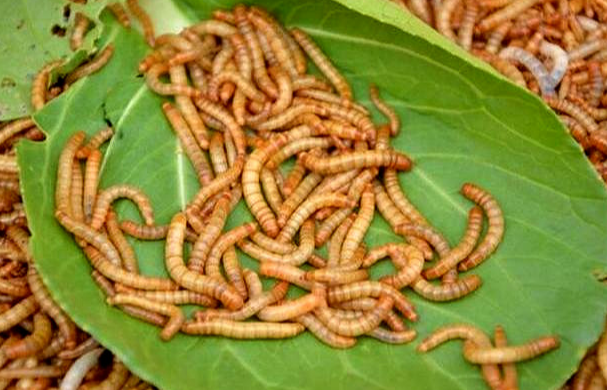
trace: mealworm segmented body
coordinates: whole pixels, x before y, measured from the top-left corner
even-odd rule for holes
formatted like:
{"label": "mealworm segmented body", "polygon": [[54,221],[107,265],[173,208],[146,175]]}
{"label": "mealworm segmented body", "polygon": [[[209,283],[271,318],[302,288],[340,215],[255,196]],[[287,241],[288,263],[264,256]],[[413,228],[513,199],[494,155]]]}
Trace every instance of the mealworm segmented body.
{"label": "mealworm segmented body", "polygon": [[[514,390],[518,388],[518,377],[516,367],[512,362],[508,364],[502,364],[503,374],[503,386],[504,390]],[[508,343],[505,331],[502,326],[496,324],[494,331],[494,342],[496,347],[499,348],[506,347]]]}
{"label": "mealworm segmented body", "polygon": [[130,27],[130,19],[125,9],[121,3],[117,2],[113,3],[111,3],[107,5],[107,7],[112,13],[118,21],[123,27],[128,28]]}
{"label": "mealworm segmented body", "polygon": [[405,344],[410,342],[414,340],[417,335],[416,331],[412,329],[408,330],[396,331],[390,331],[379,327],[366,334],[383,342],[391,344]]}
{"label": "mealworm segmented body", "polygon": [[209,277],[220,280],[224,280],[220,270],[220,264],[222,255],[227,249],[248,236],[252,233],[257,230],[258,226],[256,222],[251,222],[237,227],[225,233],[225,234],[218,238],[211,250],[205,263],[205,274]]}
{"label": "mealworm segmented body", "polygon": [[130,185],[122,184],[110,187],[103,190],[98,193],[94,208],[90,225],[92,229],[99,230],[103,224],[112,203],[119,198],[127,198],[133,201],[138,207],[147,225],[154,225],[154,215],[150,200],[140,189]]}
{"label": "mealworm segmented body", "polygon": [[312,313],[306,313],[296,318],[295,320],[303,325],[320,340],[326,344],[334,348],[344,349],[353,347],[356,343],[356,338],[344,336],[335,333],[330,330]]}
{"label": "mealworm segmented body", "polygon": [[393,299],[386,295],[381,295],[375,308],[367,312],[358,318],[349,320],[339,318],[332,316],[330,311],[325,307],[318,308],[314,313],[324,325],[330,330],[338,334],[345,336],[356,336],[367,333],[376,328],[386,316],[394,303]]}
{"label": "mealworm segmented body", "polygon": [[56,209],[61,211],[67,215],[71,215],[70,198],[70,189],[72,181],[72,168],[74,157],[80,145],[84,140],[85,136],[84,132],[79,131],[73,134],[66,143],[60,155],[58,164],[55,197],[55,205]]}
{"label": "mealworm segmented body", "polygon": [[476,275],[469,275],[452,283],[439,285],[434,285],[427,281],[421,277],[418,277],[412,284],[413,290],[418,294],[429,300],[441,302],[455,300],[471,293],[480,287],[483,281]]}
{"label": "mealworm segmented body", "polygon": [[344,239],[341,250],[340,261],[344,263],[349,261],[353,257],[356,250],[362,242],[365,235],[371,223],[374,214],[375,206],[375,198],[373,190],[371,186],[368,184],[361,197],[361,202],[358,214],[353,222]]}
{"label": "mealworm segmented body", "polygon": [[51,323],[48,317],[42,313],[36,313],[34,316],[34,330],[30,335],[2,349],[9,359],[16,359],[31,356],[36,354],[48,345],[52,336],[52,332]]}
{"label": "mealworm segmented body", "polygon": [[153,25],[152,21],[146,11],[139,5],[138,0],[127,0],[127,5],[129,9],[142,26],[145,39],[149,46],[154,47],[155,45],[155,34]]}
{"label": "mealworm segmented body", "polygon": [[46,103],[46,93],[49,81],[49,77],[52,70],[62,64],[63,61],[57,60],[58,61],[53,61],[47,64],[40,69],[34,78],[31,89],[31,103],[34,110],[40,110]]}
{"label": "mealworm segmented body", "polygon": [[78,80],[89,75],[94,73],[98,71],[108,63],[112,56],[114,52],[114,48],[113,44],[108,44],[95,58],[87,63],[80,66],[73,71],[65,78],[65,82],[67,85],[72,84]]}
{"label": "mealworm segmented body", "polygon": [[489,348],[476,345],[472,342],[466,342],[464,345],[464,357],[470,362],[478,364],[493,364],[512,363],[530,359],[545,353],[559,346],[559,341],[557,336],[547,336],[532,340],[520,346],[513,346]]}
{"label": "mealworm segmented body", "polygon": [[330,157],[317,157],[309,153],[302,155],[301,159],[306,168],[312,171],[323,174],[329,174],[347,171],[354,169],[376,167],[381,167],[392,168],[398,170],[407,170],[411,169],[412,163],[410,159],[403,154],[395,151],[385,151],[367,150],[369,151],[356,152]]}
{"label": "mealworm segmented body", "polygon": [[303,325],[296,323],[277,323],[255,322],[236,322],[228,320],[217,319],[201,322],[188,322],[182,326],[182,331],[187,334],[210,335],[219,335],[231,338],[240,339],[277,339],[294,337],[305,330]]}

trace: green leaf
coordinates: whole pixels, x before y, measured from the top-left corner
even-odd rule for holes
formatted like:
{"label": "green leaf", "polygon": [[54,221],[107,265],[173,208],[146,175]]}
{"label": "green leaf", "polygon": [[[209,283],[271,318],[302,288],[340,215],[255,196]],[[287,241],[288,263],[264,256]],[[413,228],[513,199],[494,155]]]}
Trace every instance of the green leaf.
{"label": "green leaf", "polygon": [[[107,2],[100,0],[83,5],[64,0],[49,0],[45,1],[30,0],[4,1],[0,2],[0,69],[0,121],[27,116],[32,110],[30,103],[30,93],[31,83],[35,75],[46,63],[62,58],[66,63],[62,68],[63,72],[68,72],[80,63],[94,48],[94,43],[101,33],[102,29],[98,17]],[[95,24],[88,32],[81,48],[76,53],[70,49],[69,42],[76,12],[80,12],[87,16]]]}
{"label": "green leaf", "polygon": [[[540,335],[555,333],[561,337],[561,348],[545,357],[519,365],[521,388],[554,389],[566,380],[602,330],[607,302],[606,290],[591,274],[605,272],[607,197],[604,187],[580,150],[555,117],[538,99],[471,63],[436,39],[421,24],[411,22],[411,33],[400,29],[407,26],[407,16],[391,16],[390,26],[371,7],[348,0],[339,1],[374,18],[361,15],[333,2],[264,0],[253,2],[274,12],[283,23],[306,29],[351,81],[357,98],[368,105],[366,86],[374,81],[404,121],[403,130],[393,145],[411,155],[417,164],[411,173],[401,176],[403,186],[426,216],[455,244],[464,232],[466,211],[472,206],[457,193],[462,183],[470,180],[490,190],[503,206],[507,229],[502,245],[488,261],[474,271],[485,280],[481,289],[462,301],[444,304],[427,303],[406,292],[416,302],[421,320],[414,325],[421,339],[438,326],[454,322],[471,322],[490,332],[496,324],[503,324],[512,343],[520,343]],[[103,296],[90,279],[90,267],[71,237],[53,220],[53,196],[57,159],[66,139],[79,128],[92,134],[111,120],[117,132],[105,152],[102,187],[117,183],[130,183],[141,187],[151,198],[159,223],[167,223],[173,213],[182,208],[198,187],[193,174],[160,110],[161,99],[151,94],[134,71],[146,48],[141,39],[111,23],[106,32],[117,48],[113,59],[100,73],[78,82],[34,117],[50,137],[43,143],[21,143],[18,150],[26,209],[32,234],[32,248],[42,276],[57,300],[81,327],[115,352],[137,374],[164,389],[311,389],[315,388],[386,389],[405,386],[420,389],[485,389],[478,368],[464,362],[458,342],[421,356],[414,350],[415,345],[389,346],[363,337],[355,348],[343,352],[326,347],[307,333],[287,341],[237,341],[220,338],[179,336],[167,343],[160,342],[157,329],[132,319],[105,304]],[[189,0],[182,3],[156,2],[150,9],[154,18],[161,21],[161,31],[175,30],[200,18],[207,18],[215,7],[231,7],[235,1],[209,2]],[[144,274],[164,274],[162,244],[134,243]],[[377,217],[367,238],[370,246],[394,239],[384,221]],[[242,207],[229,220],[232,226],[250,218]],[[129,205],[119,204],[120,217],[138,217]],[[246,266],[254,264],[243,257]]]}

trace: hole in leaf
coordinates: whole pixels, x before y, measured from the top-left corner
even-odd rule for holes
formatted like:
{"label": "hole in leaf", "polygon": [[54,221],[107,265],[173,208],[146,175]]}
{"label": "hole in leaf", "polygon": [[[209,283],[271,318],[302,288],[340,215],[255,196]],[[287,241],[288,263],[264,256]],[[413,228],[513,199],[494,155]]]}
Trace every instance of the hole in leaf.
{"label": "hole in leaf", "polygon": [[65,28],[60,26],[57,24],[55,24],[51,29],[51,33],[54,35],[61,37],[64,37],[66,33],[66,29]]}
{"label": "hole in leaf", "polygon": [[63,17],[65,22],[67,22],[69,19],[71,12],[71,8],[69,4],[68,4],[64,6],[63,11]]}

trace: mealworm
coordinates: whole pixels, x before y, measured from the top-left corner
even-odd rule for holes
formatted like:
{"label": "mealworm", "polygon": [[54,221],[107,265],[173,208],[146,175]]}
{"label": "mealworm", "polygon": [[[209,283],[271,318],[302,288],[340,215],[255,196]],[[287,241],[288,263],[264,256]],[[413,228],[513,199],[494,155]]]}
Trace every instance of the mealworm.
{"label": "mealworm", "polygon": [[114,48],[113,44],[108,44],[97,56],[90,61],[80,66],[70,73],[69,73],[65,79],[65,84],[68,85],[72,84],[78,80],[82,78],[92,74],[98,71],[109,62],[114,52]]}
{"label": "mealworm", "polygon": [[379,91],[375,85],[371,84],[369,88],[369,95],[371,100],[377,109],[389,119],[390,129],[390,135],[395,136],[399,133],[400,127],[400,120],[394,109],[384,102],[379,95]]}
{"label": "mealworm", "polygon": [[51,72],[57,67],[63,63],[62,59],[61,60],[53,61],[43,66],[38,72],[34,78],[32,82],[31,93],[31,104],[34,110],[40,110],[46,103],[46,93],[48,85]]}
{"label": "mealworm", "polygon": [[53,300],[48,292],[34,266],[30,265],[28,268],[27,279],[29,285],[33,296],[43,311],[51,317],[57,326],[65,344],[65,349],[72,349],[76,344],[76,326],[71,320]]}
{"label": "mealworm", "polygon": [[85,354],[99,347],[99,344],[94,338],[90,337],[84,341],[79,344],[71,350],[64,350],[59,353],[58,356],[61,359],[66,359],[71,360],[76,359]]}
{"label": "mealworm", "polygon": [[[515,364],[502,364],[503,372],[503,390],[514,390],[518,388],[518,384],[517,373]],[[507,347],[507,338],[504,329],[499,325],[497,325],[494,330],[494,340],[496,348]]]}
{"label": "mealworm", "polygon": [[351,88],[347,81],[339,72],[321,50],[308,36],[305,32],[294,27],[290,32],[294,39],[309,57],[312,61],[334,86],[337,91],[345,101],[352,101],[353,96]]}
{"label": "mealworm", "polygon": [[[306,197],[312,193],[317,185],[321,182],[323,178],[321,175],[314,173],[310,173],[298,184],[280,206],[277,212],[277,221],[280,227],[285,225],[286,221],[297,207],[303,202]],[[285,183],[282,188],[288,187],[285,180]]]}
{"label": "mealworm", "polygon": [[367,188],[363,192],[361,199],[360,208],[358,214],[344,239],[342,246],[340,257],[340,263],[344,263],[349,261],[353,257],[354,253],[361,243],[370,225],[373,218],[375,207],[375,198],[373,190],[371,186],[367,184]]}
{"label": "mealworm", "polygon": [[372,297],[378,298],[381,294],[388,296],[394,300],[394,306],[408,319],[412,321],[416,321],[417,317],[414,306],[406,297],[393,287],[386,284],[375,281],[361,281],[345,285],[330,287],[327,292],[327,296],[328,302],[332,304],[338,302],[350,301],[357,298]]}
{"label": "mealworm", "polygon": [[123,231],[129,235],[141,240],[159,240],[165,237],[168,230],[168,225],[156,225],[152,226],[139,224],[133,221],[129,220],[124,220],[120,222],[120,227]]}
{"label": "mealworm", "polygon": [[31,356],[36,354],[48,345],[51,339],[52,333],[51,323],[48,317],[45,314],[39,313],[34,314],[34,330],[30,335],[2,349],[9,359],[16,359]]}
{"label": "mealworm", "polygon": [[317,157],[309,153],[303,154],[301,157],[302,161],[306,168],[312,171],[323,174],[328,174],[342,172],[354,169],[374,167],[384,167],[399,170],[407,170],[411,169],[412,162],[409,158],[400,152],[392,151],[383,151],[369,150],[342,154],[337,156],[325,157]]}
{"label": "mealworm", "polygon": [[597,61],[592,61],[588,63],[588,72],[591,82],[591,92],[589,98],[589,104],[596,107],[600,104],[600,100],[604,89],[604,84],[603,77],[600,70],[600,65]]}
{"label": "mealworm", "polygon": [[[271,52],[275,57],[276,63],[285,69],[291,77],[297,77],[299,73],[296,68],[294,59],[291,54],[288,44],[274,23],[270,23],[264,16],[259,14],[256,9],[251,9],[248,15],[249,21],[258,29],[260,44],[263,37],[265,38],[269,46],[270,51],[266,50],[265,53]],[[268,61],[271,66],[273,61]]]}
{"label": "mealworm", "polygon": [[201,322],[188,322],[182,326],[182,331],[187,334],[208,335],[218,335],[231,338],[240,339],[276,339],[293,337],[304,331],[305,327],[298,323],[277,323],[255,322],[236,322],[228,320],[217,319]]}
{"label": "mealworm", "polygon": [[473,292],[481,286],[482,280],[476,275],[469,275],[460,279],[453,283],[440,285],[434,285],[421,277],[419,277],[412,283],[412,287],[415,292],[426,299],[433,301],[442,302],[454,300],[458,299]]}
{"label": "mealworm", "polygon": [[547,41],[542,41],[540,45],[539,50],[541,54],[552,59],[553,63],[552,69],[550,73],[551,82],[551,86],[554,88],[560,83],[567,70],[569,59],[567,54],[560,46],[546,42]]}
{"label": "mealworm", "polygon": [[403,321],[398,315],[398,314],[391,310],[392,311],[389,311],[384,321],[390,328],[392,331],[397,332],[402,332],[406,330],[407,329]]}
{"label": "mealworm", "polygon": [[229,23],[217,20],[206,20],[197,23],[187,28],[199,35],[213,35],[223,37],[228,37],[238,32],[236,28]]}
{"label": "mealworm", "polygon": [[[260,175],[260,179],[266,198],[268,204],[274,213],[278,213],[279,210],[282,205],[282,195],[280,191],[276,182],[274,174],[268,169],[264,167],[261,171]],[[281,224],[279,221],[279,227]]]}
{"label": "mealworm", "polygon": [[[352,170],[348,171],[326,176],[320,184],[313,190],[312,194],[314,195],[326,192],[333,192],[339,190],[343,186],[351,183],[354,178],[358,176],[361,172],[357,168]],[[362,187],[361,192],[362,194]]]}
{"label": "mealworm", "polygon": [[473,250],[481,233],[483,217],[482,210],[480,207],[476,206],[469,211],[468,220],[468,224],[466,231],[459,244],[451,250],[434,265],[430,268],[424,270],[424,277],[428,279],[434,279],[442,276],[457,265],[461,261],[465,259]]}
{"label": "mealworm", "polygon": [[296,78],[292,79],[292,86],[294,91],[306,89],[316,89],[326,91],[331,91],[332,87],[325,81],[321,79],[316,76],[307,74],[308,75],[301,75]]}
{"label": "mealworm", "polygon": [[149,311],[161,314],[169,317],[169,320],[164,327],[160,336],[162,340],[167,341],[171,339],[180,329],[182,325],[185,321],[185,317],[181,309],[174,305],[151,300],[149,299],[134,295],[124,294],[117,294],[107,298],[107,303],[111,305],[131,305],[139,307]]}
{"label": "mealworm", "polygon": [[607,41],[603,39],[596,39],[587,41],[573,49],[568,52],[568,57],[570,61],[574,61],[579,59],[583,59],[599,51],[604,50],[607,46]]}
{"label": "mealworm", "polygon": [[172,278],[180,285],[187,289],[219,299],[225,306],[232,310],[236,310],[243,306],[243,302],[242,298],[233,288],[223,281],[205,276],[189,270],[185,266],[183,260],[183,244],[186,227],[186,220],[185,215],[181,213],[177,213],[172,219],[167,235],[167,239],[165,247],[165,264],[168,271]]}
{"label": "mealworm", "polygon": [[587,354],[580,364],[576,373],[572,378],[571,385],[571,390],[582,390],[587,389],[592,377],[596,372],[601,372],[597,368],[597,354]]}
{"label": "mealworm", "polygon": [[107,215],[106,222],[106,226],[109,240],[113,243],[120,254],[123,266],[127,271],[135,273],[139,272],[138,262],[134,251],[130,244],[126,239],[121,230],[116,215],[111,208]]}
{"label": "mealworm", "polygon": [[263,287],[260,279],[257,273],[246,268],[242,270],[244,280],[246,284],[248,292],[248,295],[250,299],[260,296],[263,292]]}
{"label": "mealworm", "polygon": [[143,30],[144,36],[146,41],[150,47],[155,47],[155,34],[153,25],[152,21],[150,17],[144,9],[139,5],[138,0],[127,0],[127,6],[134,16],[139,22]]}
{"label": "mealworm", "polygon": [[406,224],[399,225],[394,228],[394,233],[401,235],[417,237],[424,240],[432,245],[441,258],[449,254],[450,249],[449,245],[445,238],[437,231],[433,228],[427,225],[419,225],[411,223],[404,223]]}
{"label": "mealworm", "polygon": [[128,28],[130,27],[130,20],[128,14],[127,14],[125,9],[121,3],[117,2],[113,3],[111,3],[106,6],[118,21],[123,27]]}
{"label": "mealworm", "polygon": [[114,134],[112,127],[104,127],[93,135],[87,143],[83,146],[78,149],[75,155],[76,158],[81,159],[88,158],[92,151],[100,148],[102,144],[109,140]]}
{"label": "mealworm", "polygon": [[85,132],[80,131],[73,134],[66,143],[60,155],[58,163],[55,196],[55,207],[66,214],[71,216],[70,197],[70,189],[72,181],[72,166],[75,154],[80,145],[83,141],[85,137]]}
{"label": "mealworm", "polygon": [[30,295],[30,288],[26,285],[19,285],[15,283],[10,280],[0,279],[0,293],[5,294],[11,297],[25,297]]}
{"label": "mealworm", "polygon": [[296,246],[291,243],[286,243],[280,242],[271,238],[267,236],[261,232],[257,231],[252,234],[249,238],[258,245],[262,248],[270,252],[282,255],[292,252],[296,250]]}
{"label": "mealworm", "polygon": [[454,12],[457,7],[461,4],[461,0],[445,0],[442,4],[438,10],[436,15],[435,22],[436,27],[439,32],[444,36],[453,41],[456,41],[456,37],[451,26],[451,19]]}
{"label": "mealworm", "polygon": [[259,272],[262,275],[276,278],[293,284],[306,290],[312,290],[313,283],[305,279],[305,271],[304,271],[295,266],[283,263],[268,261],[264,261],[260,263]]}
{"label": "mealworm", "polygon": [[203,68],[196,63],[189,62],[186,65],[190,78],[194,87],[204,93],[206,93],[207,89],[207,83]]}
{"label": "mealworm", "polygon": [[[424,258],[422,252],[414,246],[410,245],[392,245],[388,244],[387,251],[390,256],[393,260],[393,262],[398,270],[397,274],[386,276],[380,279],[381,282],[388,284],[399,290],[413,282],[418,278],[422,270],[424,262]],[[369,257],[367,256],[364,261],[367,261]]]}
{"label": "mealworm", "polygon": [[342,245],[344,239],[356,217],[356,214],[350,214],[338,227],[333,234],[329,243],[329,251],[328,258],[327,267],[331,268],[339,265],[340,255]]}
{"label": "mealworm", "polygon": [[214,173],[219,174],[225,172],[228,168],[228,164],[224,149],[224,138],[222,133],[214,133],[209,142],[209,154]]}
{"label": "mealworm", "polygon": [[[208,134],[207,130],[190,97],[186,95],[175,95],[175,101],[182,115],[197,143],[203,150],[209,148]],[[173,85],[182,86],[187,86],[187,74],[183,65],[174,65],[169,68],[170,81]],[[186,136],[185,138],[179,138],[185,143],[186,141],[191,142],[191,138]],[[176,122],[180,124],[185,131],[185,126],[181,125],[180,121],[176,118]],[[171,124],[174,126],[176,125],[171,120]]]}
{"label": "mealworm", "polygon": [[[87,223],[91,221],[98,191],[99,177],[99,171],[102,158],[102,154],[99,150],[95,149],[90,152],[86,161],[84,177],[84,184],[80,208],[82,209],[84,217],[82,220],[86,221]],[[77,219],[75,210],[72,210],[75,218]],[[72,206],[76,206],[73,202]]]}
{"label": "mealworm", "polygon": [[488,37],[485,47],[485,52],[492,54],[496,54],[500,47],[503,40],[508,33],[513,24],[509,21],[505,22],[500,24],[500,25],[493,29]]}
{"label": "mealworm", "polygon": [[226,82],[234,83],[241,92],[250,99],[255,101],[264,102],[266,96],[254,86],[250,81],[245,78],[237,71],[224,70],[213,76],[213,77],[209,83],[208,88],[209,97],[214,101],[219,101],[219,87]]}
{"label": "mealworm", "polygon": [[520,1],[514,1],[497,11],[482,19],[476,28],[481,32],[489,31],[500,24],[508,20],[512,19],[521,14],[526,10],[532,7],[540,1],[538,0],[522,0]]}
{"label": "mealworm", "polygon": [[472,39],[473,35],[474,25],[479,13],[479,8],[477,2],[474,0],[468,0],[464,2],[465,6],[465,10],[463,16],[462,21],[459,27],[457,40],[458,44],[468,51],[470,50],[472,43]]}
{"label": "mealworm", "polygon": [[75,16],[74,23],[74,27],[72,31],[72,34],[70,38],[70,48],[74,51],[80,48],[83,42],[84,36],[90,24],[90,20],[83,14],[78,11]]}
{"label": "mealworm", "polygon": [[542,95],[550,97],[555,96],[553,80],[543,63],[537,59],[534,55],[521,48],[511,46],[501,50],[499,54],[500,58],[516,61],[524,65],[533,75],[539,84],[542,94]]}
{"label": "mealworm", "polygon": [[19,169],[16,158],[15,156],[0,155],[0,172],[17,175],[19,173]]}
{"label": "mealworm", "polygon": [[4,332],[5,331],[10,329],[31,315],[35,313],[39,309],[39,305],[34,296],[30,296],[25,298],[13,306],[8,310],[0,314],[0,331]]}
{"label": "mealworm", "polygon": [[27,378],[50,377],[60,377],[64,375],[68,368],[68,365],[62,364],[60,365],[41,365],[31,368],[22,367],[14,368],[11,367],[0,370],[0,379],[16,379]]}
{"label": "mealworm", "polygon": [[210,251],[204,266],[205,273],[208,277],[220,280],[224,280],[223,276],[220,270],[220,264],[222,255],[227,249],[248,236],[252,233],[257,230],[257,223],[253,222],[250,222],[232,229],[219,237]]}
{"label": "mealworm", "polygon": [[60,383],[60,390],[77,390],[84,380],[86,374],[98,364],[100,356],[105,351],[101,347],[88,352],[75,360],[71,365],[69,369],[65,374]]}
{"label": "mealworm", "polygon": [[467,198],[481,206],[486,214],[488,219],[488,229],[484,238],[478,246],[463,262],[459,263],[458,268],[461,271],[466,271],[476,266],[482,262],[493,253],[501,241],[504,233],[504,222],[503,213],[497,201],[485,190],[471,183],[467,183],[462,186],[461,193]]}
{"label": "mealworm", "polygon": [[390,331],[379,327],[366,334],[383,342],[391,344],[405,344],[414,340],[418,333],[414,330]]}
{"label": "mealworm", "polygon": [[263,321],[272,322],[280,322],[290,320],[310,312],[324,304],[324,298],[317,293],[313,292],[295,299],[284,302],[278,305],[268,306],[265,307],[257,313],[257,317]]}
{"label": "mealworm", "polygon": [[144,220],[147,225],[154,225],[154,216],[152,207],[149,198],[139,189],[133,186],[124,184],[109,187],[99,192],[92,215],[90,227],[95,230],[99,230],[103,224],[105,220],[112,203],[117,199],[122,198],[127,198],[131,200],[137,205]]}
{"label": "mealworm", "polygon": [[393,299],[386,295],[380,295],[376,308],[364,313],[361,317],[353,319],[344,319],[332,316],[330,309],[325,307],[321,307],[315,310],[315,314],[322,323],[330,330],[338,334],[345,336],[356,336],[370,332],[379,325],[386,316],[394,303]]}
{"label": "mealworm", "polygon": [[114,356],[111,370],[107,377],[93,388],[91,390],[109,390],[122,389],[122,387],[127,381],[130,375],[128,368],[115,356]]}
{"label": "mealworm", "polygon": [[190,86],[172,83],[163,83],[158,77],[170,71],[168,65],[164,63],[158,63],[152,65],[146,73],[145,77],[147,86],[159,95],[183,95],[191,98],[200,95],[200,91]]}
{"label": "mealworm", "polygon": [[[298,159],[296,163],[285,179],[283,183],[283,192],[286,196],[290,196],[306,174],[306,170],[302,163]],[[272,162],[271,164],[276,164]],[[292,145],[292,143],[288,145]]]}
{"label": "mealworm", "polygon": [[313,313],[307,313],[296,318],[294,320],[305,326],[313,335],[326,344],[334,348],[344,349],[353,347],[356,343],[357,339],[350,337],[342,336],[329,330]]}
{"label": "mealworm", "polygon": [[290,241],[303,222],[307,219],[317,210],[324,207],[354,207],[354,201],[350,198],[341,194],[328,193],[310,197],[297,208],[289,218],[280,232],[277,239],[284,242]]}
{"label": "mealworm", "polygon": [[226,276],[227,279],[240,295],[244,298],[245,300],[248,296],[247,288],[244,281],[241,267],[236,250],[232,245],[224,252],[223,257],[223,263]]}
{"label": "mealworm", "polygon": [[12,121],[0,128],[0,145],[4,144],[7,140],[11,138],[21,132],[36,126],[31,118],[23,118]]}
{"label": "mealworm", "polygon": [[261,89],[265,93],[272,98],[276,98],[278,93],[276,87],[270,78],[267,73],[262,50],[258,38],[248,17],[246,7],[241,5],[235,7],[233,11],[235,20],[238,30],[245,40],[251,56],[253,71],[253,77],[256,83]]}
{"label": "mealworm", "polygon": [[577,105],[568,101],[554,98],[548,98],[544,97],[544,101],[552,108],[557,111],[563,112],[577,120],[589,133],[591,133],[599,129],[599,128],[595,120],[580,107]]}
{"label": "mealworm", "polygon": [[72,183],[70,189],[70,207],[73,214],[73,218],[79,221],[85,221],[85,218],[83,208],[83,185],[84,187],[83,176],[79,162],[75,160],[72,165]]}
{"label": "mealworm", "polygon": [[191,291],[186,290],[172,291],[143,291],[130,289],[128,292],[129,294],[143,297],[152,301],[177,305],[190,304],[208,307],[217,307],[217,301],[212,297]]}
{"label": "mealworm", "polygon": [[231,194],[226,192],[222,196],[217,202],[216,205],[203,230],[197,238],[192,249],[188,263],[188,269],[201,274],[208,255],[217,239],[219,238],[224,227],[230,211],[229,209]]}
{"label": "mealworm", "polygon": [[512,363],[531,359],[547,352],[559,346],[559,341],[557,336],[547,336],[532,340],[522,345],[516,346],[510,346],[495,348],[479,346],[473,343],[465,343],[463,349],[464,357],[470,362],[478,364],[495,364]]}

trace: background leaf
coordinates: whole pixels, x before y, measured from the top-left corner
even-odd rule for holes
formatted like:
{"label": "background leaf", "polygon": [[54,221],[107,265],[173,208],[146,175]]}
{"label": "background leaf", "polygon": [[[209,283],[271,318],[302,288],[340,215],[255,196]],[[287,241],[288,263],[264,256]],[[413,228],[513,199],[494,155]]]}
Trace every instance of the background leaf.
{"label": "background leaf", "polygon": [[[497,253],[475,271],[485,280],[481,290],[460,302],[432,305],[407,292],[417,305],[421,320],[415,326],[422,338],[439,325],[454,322],[471,322],[490,332],[495,324],[503,324],[513,344],[551,332],[561,335],[562,347],[547,356],[519,366],[522,389],[556,389],[573,371],[587,348],[601,332],[607,302],[605,290],[591,275],[605,269],[607,218],[607,198],[604,187],[574,141],[566,133],[556,118],[538,99],[458,56],[423,39],[428,29],[421,27],[411,34],[356,13],[330,1],[255,1],[276,14],[285,24],[306,29],[353,83],[356,97],[367,104],[367,84],[374,81],[404,121],[402,133],[393,145],[413,156],[417,167],[401,179],[411,198],[454,245],[464,231],[466,210],[472,206],[457,193],[463,181],[473,181],[489,189],[502,204],[506,218],[507,233]],[[315,388],[386,389],[407,384],[418,389],[484,389],[478,369],[463,361],[459,344],[453,343],[429,354],[418,355],[413,346],[389,346],[364,338],[351,350],[335,351],[306,334],[288,341],[247,341],[179,336],[167,344],[159,341],[157,330],[108,307],[89,277],[90,268],[71,238],[53,220],[53,196],[57,157],[67,137],[79,128],[91,134],[111,120],[117,132],[107,149],[101,186],[126,182],[140,186],[151,196],[159,223],[166,223],[196,189],[196,180],[160,110],[161,99],[153,95],[135,75],[136,64],[146,49],[139,37],[111,23],[106,35],[117,46],[114,58],[100,73],[79,82],[35,116],[37,123],[50,134],[44,144],[22,143],[18,149],[25,201],[32,236],[32,246],[41,274],[58,301],[82,327],[123,359],[135,373],[167,390],[188,388],[229,389],[252,388],[310,389]],[[148,9],[166,30],[178,30],[185,23],[208,17],[214,8],[232,6],[235,2],[191,0],[183,3],[153,2]],[[163,274],[162,244],[135,243],[144,274]],[[394,239],[384,221],[376,217],[366,243],[374,245]],[[339,0],[353,9],[369,12],[369,8],[347,0]],[[247,218],[242,208],[230,220],[232,226]],[[132,209],[120,204],[120,216],[136,217]]]}

